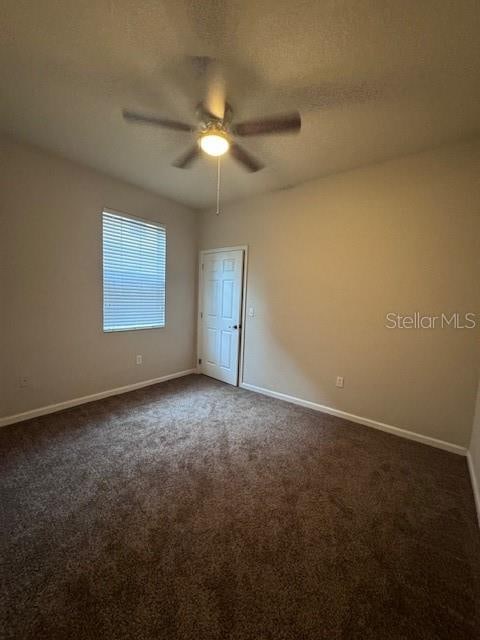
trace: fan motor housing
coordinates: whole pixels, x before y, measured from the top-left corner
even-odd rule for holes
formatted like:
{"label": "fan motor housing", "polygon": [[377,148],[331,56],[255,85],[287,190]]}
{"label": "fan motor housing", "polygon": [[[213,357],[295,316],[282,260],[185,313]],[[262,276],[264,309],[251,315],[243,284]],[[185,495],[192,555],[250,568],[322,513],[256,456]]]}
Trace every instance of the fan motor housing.
{"label": "fan motor housing", "polygon": [[203,102],[197,104],[196,113],[198,119],[202,125],[207,126],[213,123],[221,123],[228,126],[231,122],[233,118],[233,109],[229,103],[225,103],[225,106],[223,119],[217,117],[213,114],[208,111],[205,106]]}

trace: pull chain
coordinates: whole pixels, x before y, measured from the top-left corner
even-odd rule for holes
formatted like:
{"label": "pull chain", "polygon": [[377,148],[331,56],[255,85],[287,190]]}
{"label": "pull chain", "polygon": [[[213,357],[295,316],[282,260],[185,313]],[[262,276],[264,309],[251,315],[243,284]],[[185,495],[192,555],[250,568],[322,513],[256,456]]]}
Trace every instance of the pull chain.
{"label": "pull chain", "polygon": [[217,192],[216,197],[216,215],[220,215],[220,188],[221,168],[220,170],[221,164],[221,156],[218,156],[217,161]]}

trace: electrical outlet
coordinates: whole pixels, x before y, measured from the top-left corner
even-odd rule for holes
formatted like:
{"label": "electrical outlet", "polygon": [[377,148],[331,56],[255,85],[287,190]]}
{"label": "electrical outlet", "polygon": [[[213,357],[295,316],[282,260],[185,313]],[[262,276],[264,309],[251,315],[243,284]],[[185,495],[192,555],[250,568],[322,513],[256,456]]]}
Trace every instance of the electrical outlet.
{"label": "electrical outlet", "polygon": [[255,310],[253,306],[250,306],[248,309],[248,316],[250,317],[254,317],[255,315]]}
{"label": "electrical outlet", "polygon": [[345,387],[344,386],[344,377],[342,376],[337,376],[336,381],[336,387],[341,388]]}
{"label": "electrical outlet", "polygon": [[143,356],[141,355],[137,355],[136,358],[136,363],[137,365],[141,365],[143,362]]}
{"label": "electrical outlet", "polygon": [[21,376],[19,379],[19,387],[22,388],[28,388],[30,385],[30,377],[28,376]]}

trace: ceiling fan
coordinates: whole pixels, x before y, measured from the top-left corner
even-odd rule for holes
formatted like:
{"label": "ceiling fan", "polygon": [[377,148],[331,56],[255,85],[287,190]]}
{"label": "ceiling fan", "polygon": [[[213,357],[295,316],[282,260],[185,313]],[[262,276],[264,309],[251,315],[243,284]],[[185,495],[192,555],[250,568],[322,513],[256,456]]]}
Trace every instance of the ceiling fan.
{"label": "ceiling fan", "polygon": [[198,124],[193,125],[166,118],[143,114],[124,109],[123,116],[127,122],[148,124],[178,131],[193,133],[196,138],[195,144],[172,163],[174,167],[186,169],[200,156],[202,151],[212,156],[219,157],[229,151],[233,158],[247,170],[251,172],[259,171],[265,166],[247,151],[236,141],[237,137],[291,133],[298,133],[301,128],[301,117],[298,111],[265,118],[256,119],[237,123],[233,122],[233,111],[225,98],[225,83],[217,65],[209,63],[208,86],[206,100],[197,106],[196,113]]}

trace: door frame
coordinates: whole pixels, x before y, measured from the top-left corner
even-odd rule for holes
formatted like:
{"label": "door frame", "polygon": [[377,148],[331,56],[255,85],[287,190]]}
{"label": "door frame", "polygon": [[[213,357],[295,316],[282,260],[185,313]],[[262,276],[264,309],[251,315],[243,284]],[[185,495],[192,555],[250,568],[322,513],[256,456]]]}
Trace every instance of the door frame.
{"label": "door frame", "polygon": [[203,303],[203,273],[202,266],[204,255],[230,251],[243,251],[243,261],[241,310],[241,327],[239,339],[238,379],[237,387],[241,387],[243,381],[244,358],[245,342],[246,316],[246,303],[248,270],[248,245],[233,246],[201,250],[199,251],[198,274],[198,293],[197,316],[197,337],[196,360],[196,369],[197,373],[201,373],[199,359],[202,357],[200,353],[201,339],[201,314]]}

